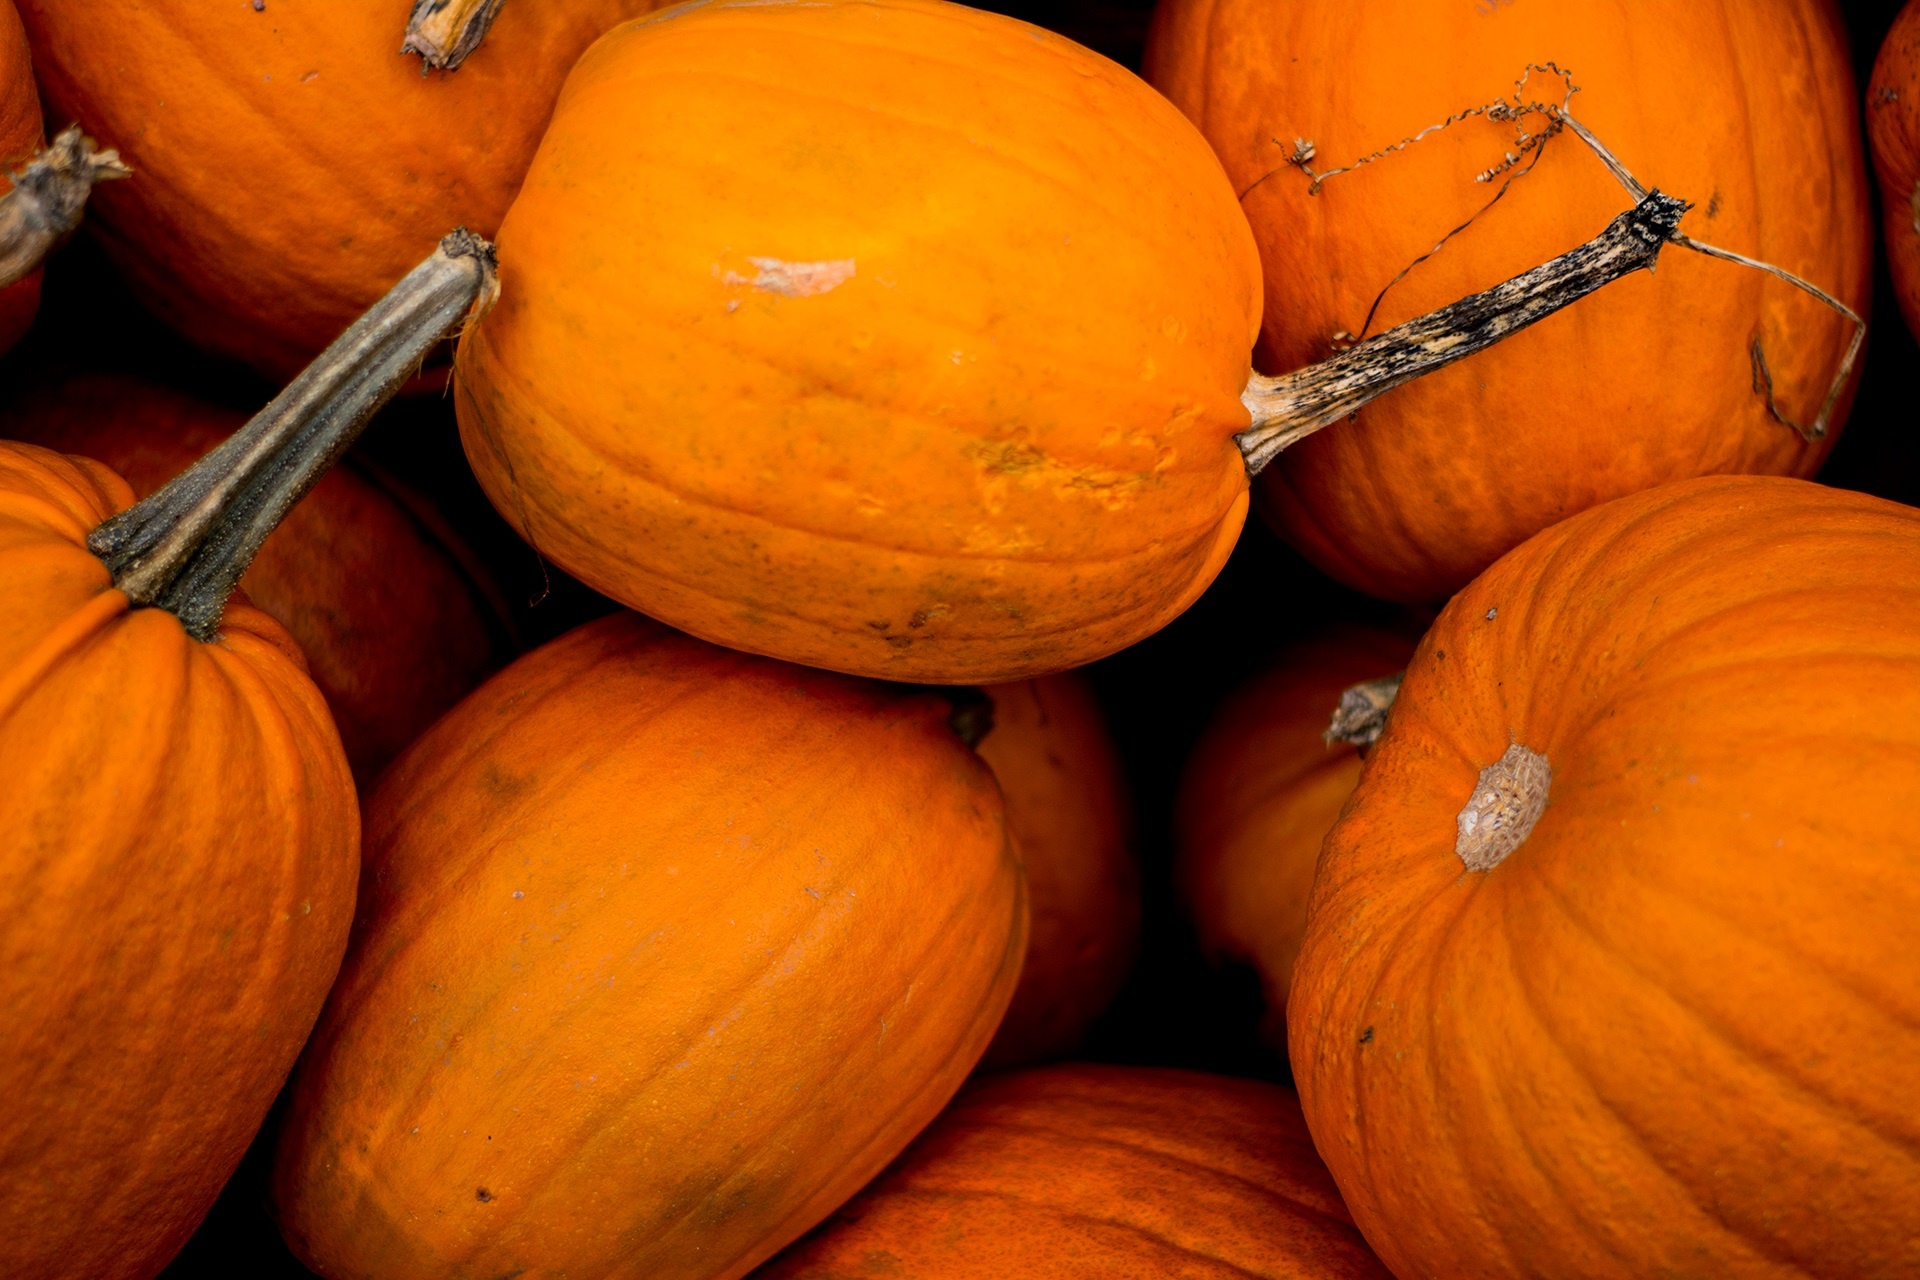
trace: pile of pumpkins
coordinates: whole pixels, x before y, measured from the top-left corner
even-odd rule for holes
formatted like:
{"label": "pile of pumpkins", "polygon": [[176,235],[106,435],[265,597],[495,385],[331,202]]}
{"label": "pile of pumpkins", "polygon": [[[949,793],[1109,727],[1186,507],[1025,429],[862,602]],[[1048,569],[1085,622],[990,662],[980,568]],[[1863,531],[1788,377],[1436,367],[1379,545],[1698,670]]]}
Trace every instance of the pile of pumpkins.
{"label": "pile of pumpkins", "polygon": [[[0,214],[0,259],[55,241],[78,219],[141,305],[199,348],[287,388],[254,417],[126,376],[44,378],[0,402],[0,1087],[0,1271],[11,1277],[155,1277],[187,1242],[269,1115],[270,1212],[301,1263],[339,1280],[673,1278],[1915,1276],[1920,1256],[1920,510],[1813,482],[1852,400],[1874,251],[1860,100],[1833,0],[1604,4],[1160,0],[1141,77],[1046,29],[942,0],[276,0],[0,1],[0,142],[16,178]],[[1332,579],[1403,608],[1400,627],[1333,626],[1281,654],[1223,705],[1180,780],[1174,879],[1203,949],[1260,974],[1271,1042],[1298,1084],[1070,1060],[1135,961],[1143,907],[1123,768],[1082,668],[1153,635],[1201,597],[1234,550],[1250,508]],[[473,476],[527,546],[620,607],[520,656],[514,610],[432,504],[347,451],[383,403],[448,397]],[[1920,322],[1920,12],[1897,23],[1865,99],[1900,302]],[[0,295],[0,338],[28,334],[41,282],[28,262]]]}

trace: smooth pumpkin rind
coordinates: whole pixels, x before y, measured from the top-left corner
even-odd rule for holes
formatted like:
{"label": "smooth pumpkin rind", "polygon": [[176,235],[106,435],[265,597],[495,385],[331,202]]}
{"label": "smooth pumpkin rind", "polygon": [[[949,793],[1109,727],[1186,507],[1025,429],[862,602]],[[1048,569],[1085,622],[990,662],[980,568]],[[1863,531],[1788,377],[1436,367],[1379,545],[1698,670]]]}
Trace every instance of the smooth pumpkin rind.
{"label": "smooth pumpkin rind", "polygon": [[0,444],[0,569],[14,602],[0,622],[0,878],[0,1019],[9,1028],[0,1081],[15,1104],[0,1125],[0,1193],[19,1217],[0,1245],[0,1271],[39,1277],[147,1277],[156,1273],[191,1234],[262,1121],[320,1007],[344,949],[353,909],[359,826],[352,779],[326,708],[285,631],[239,599],[230,604],[218,643],[193,642],[169,613],[130,608],[84,540],[88,530],[132,501],[126,483],[99,465],[24,445]]}
{"label": "smooth pumpkin rind", "polygon": [[93,198],[87,222],[143,303],[202,347],[246,361],[278,382],[292,377],[458,224],[486,236],[497,227],[546,123],[556,91],[573,60],[604,30],[657,6],[650,0],[555,0],[547,5],[504,5],[488,41],[455,73],[423,75],[418,59],[397,55],[408,7],[369,0],[276,0],[270,5],[171,0],[98,8],[52,0],[20,3],[47,100],[57,116],[78,120],[131,165],[139,180],[104,186]]}
{"label": "smooth pumpkin rind", "polygon": [[1012,992],[1025,946],[1025,895],[990,774],[945,724],[945,704],[712,648],[623,614],[581,628],[509,667],[441,721],[389,770],[370,805],[365,899],[353,952],[300,1071],[274,1177],[279,1220],[296,1253],[323,1274],[393,1280],[458,1273],[734,1278],[822,1218],[883,1166],[944,1103],[983,1050]]}
{"label": "smooth pumpkin rind", "polygon": [[983,689],[993,704],[993,727],[975,749],[993,770],[1005,800],[1009,830],[1025,866],[1031,912],[1028,947],[1019,985],[980,1067],[987,1070],[1027,1064],[1070,1053],[1124,985],[1137,954],[1142,910],[1138,868],[1131,846],[1131,809],[1119,756],[1091,688],[1082,675],[1064,674]]}
{"label": "smooth pumpkin rind", "polygon": [[[1359,1225],[1398,1274],[1609,1276],[1898,1276],[1920,1265],[1920,1128],[1902,1102],[1920,1083],[1920,974],[1906,939],[1920,900],[1920,829],[1905,798],[1920,788],[1920,513],[1888,502],[1787,480],[1709,477],[1600,506],[1525,543],[1454,600],[1422,644],[1347,814],[1327,839],[1291,995],[1291,1058],[1311,1129]],[[1554,772],[1547,807],[1523,845],[1488,872],[1467,872],[1455,852],[1456,818],[1482,770],[1517,742],[1547,757]]]}
{"label": "smooth pumpkin rind", "polygon": [[[357,778],[368,787],[386,764],[485,675],[495,662],[505,610],[449,531],[423,523],[419,508],[394,492],[388,484],[347,464],[330,470],[266,541],[242,581],[251,601],[288,627],[328,703]],[[131,483],[137,498],[153,492],[241,426],[247,416],[132,377],[94,376],[69,380],[17,400],[0,414],[0,434],[103,460]]]}
{"label": "smooth pumpkin rind", "polygon": [[1211,958],[1251,964],[1260,975],[1266,1007],[1261,1034],[1278,1052],[1286,1052],[1285,1011],[1294,963],[1306,925],[1307,901],[1324,836],[1340,816],[1360,775],[1360,756],[1350,744],[1328,744],[1322,736],[1345,688],[1402,670],[1414,644],[1405,637],[1375,628],[1339,625],[1283,651],[1264,673],[1231,693],[1187,761],[1176,803],[1176,880],[1193,920],[1200,945]]}
{"label": "smooth pumpkin rind", "polygon": [[[1193,118],[1219,152],[1260,242],[1268,304],[1255,364],[1280,373],[1327,357],[1388,287],[1369,334],[1486,288],[1584,242],[1633,201],[1584,144],[1565,134],[1489,208],[1500,183],[1474,180],[1516,150],[1514,125],[1475,116],[1327,182],[1318,191],[1285,160],[1300,138],[1314,143],[1316,172],[1350,165],[1465,110],[1510,95],[1526,66],[1555,60],[1580,87],[1570,109],[1643,183],[1694,202],[1682,232],[1796,272],[1865,314],[1871,286],[1871,227],[1845,28],[1832,0],[1697,4],[1650,21],[1638,8],[1592,0],[1553,4],[1441,5],[1399,0],[1359,7],[1328,1],[1177,0],[1157,10],[1146,74]],[[1656,271],[1622,281],[1489,350],[1397,390],[1282,455],[1255,488],[1262,515],[1325,571],[1371,594],[1408,601],[1441,600],[1531,533],[1586,507],[1645,487],[1706,473],[1814,474],[1844,419],[1850,390],[1823,441],[1808,442],[1772,414],[1751,351],[1759,340],[1782,415],[1811,425],[1854,327],[1832,309],[1757,271],[1669,249]],[[1551,74],[1533,73],[1527,96],[1558,103],[1566,90]]]}
{"label": "smooth pumpkin rind", "polygon": [[1292,1091],[1265,1083],[1176,1070],[1070,1064],[984,1078],[971,1084],[889,1171],[820,1228],[756,1274],[764,1280],[966,1280],[1004,1277],[1179,1276],[1199,1280],[1384,1280],[1387,1274],[1356,1232],[1312,1146]]}
{"label": "smooth pumpkin rind", "polygon": [[599,590],[708,640],[813,665],[913,681],[999,683],[1081,664],[1157,629],[1191,602],[1223,564],[1245,515],[1246,475],[1231,436],[1248,422],[1239,400],[1258,311],[1255,253],[1216,162],[1183,118],[1122,68],[1037,27],[931,0],[870,0],[770,6],[720,2],[679,8],[610,32],[575,66],[527,180],[501,229],[502,300],[464,336],[455,393],[470,460],[497,508],[544,554]]}

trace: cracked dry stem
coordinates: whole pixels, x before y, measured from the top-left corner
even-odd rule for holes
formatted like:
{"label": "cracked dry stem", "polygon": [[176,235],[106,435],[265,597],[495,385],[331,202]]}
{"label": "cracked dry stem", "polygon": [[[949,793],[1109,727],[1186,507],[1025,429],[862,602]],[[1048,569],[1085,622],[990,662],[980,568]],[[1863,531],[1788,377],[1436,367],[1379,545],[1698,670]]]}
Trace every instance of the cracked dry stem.
{"label": "cracked dry stem", "polygon": [[78,226],[95,183],[132,176],[114,150],[99,150],[77,125],[66,128],[19,172],[12,175],[13,189],[0,198],[0,287],[11,285],[31,273],[55,245]]}
{"label": "cracked dry stem", "polygon": [[1622,277],[1654,266],[1661,248],[1675,240],[1680,219],[1690,203],[1654,190],[1587,243],[1497,286],[1386,331],[1331,358],[1277,378],[1254,374],[1241,398],[1252,416],[1252,426],[1237,437],[1249,474],[1256,474],[1285,448],[1352,413],[1389,390],[1488,347]]}
{"label": "cracked dry stem", "polygon": [[430,70],[456,70],[485,39],[504,0],[414,0],[400,52],[418,54],[423,61],[422,74]]}

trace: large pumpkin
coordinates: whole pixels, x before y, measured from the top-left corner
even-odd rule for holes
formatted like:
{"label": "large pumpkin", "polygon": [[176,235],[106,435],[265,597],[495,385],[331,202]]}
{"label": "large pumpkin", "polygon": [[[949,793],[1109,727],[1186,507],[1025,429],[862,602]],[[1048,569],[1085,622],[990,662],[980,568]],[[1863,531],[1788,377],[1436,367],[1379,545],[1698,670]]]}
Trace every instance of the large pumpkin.
{"label": "large pumpkin", "polygon": [[1249,964],[1259,975],[1266,1006],[1262,1037],[1284,1054],[1287,993],[1306,922],[1308,896],[1323,840],[1341,813],[1360,774],[1360,757],[1352,745],[1328,742],[1323,736],[1346,688],[1392,675],[1405,667],[1413,642],[1390,630],[1340,625],[1281,652],[1267,671],[1229,695],[1185,765],[1177,801],[1175,878],[1193,920],[1201,947],[1212,960]]}
{"label": "large pumpkin", "polygon": [[1396,1274],[1585,1277],[1894,1277],[1920,1272],[1920,953],[1912,944],[1920,903],[1920,515],[1920,511],[1782,478],[1703,478],[1620,499],[1558,525],[1515,550],[1454,599],[1420,646],[1348,810],[1325,844],[1288,1006],[1292,1063],[1312,1133],[1363,1232]]}
{"label": "large pumpkin", "polygon": [[138,178],[101,190],[92,207],[90,225],[142,302],[201,346],[283,380],[303,366],[457,224],[490,234],[513,196],[569,65],[598,35],[623,19],[655,7],[654,0],[559,0],[505,4],[484,44],[457,71],[425,73],[418,58],[399,55],[409,7],[400,0],[160,0],[104,7],[53,0],[19,0],[43,89],[55,116],[79,120],[130,163]]}
{"label": "large pumpkin", "polygon": [[[1864,313],[1871,275],[1871,234],[1847,36],[1832,0],[1710,0],[1658,12],[1604,0],[1438,4],[1425,0],[1167,0],[1158,9],[1147,55],[1147,77],[1193,118],[1219,153],[1259,241],[1268,300],[1255,364],[1279,373],[1325,358],[1346,333],[1373,332],[1502,279],[1579,239],[1623,204],[1623,190],[1596,156],[1568,133],[1535,153],[1516,149],[1515,124],[1475,115],[1313,187],[1288,161],[1305,139],[1318,172],[1349,165],[1464,110],[1507,97],[1528,65],[1555,60],[1579,87],[1570,108],[1643,182],[1695,202],[1681,228],[1696,238],[1797,272]],[[1439,601],[1531,533],[1597,502],[1675,479],[1729,471],[1811,476],[1828,451],[1846,409],[1841,403],[1823,439],[1804,439],[1794,424],[1811,430],[1855,327],[1845,317],[1765,273],[1688,253],[1669,253],[1661,266],[1556,317],[1494,351],[1420,381],[1283,455],[1259,484],[1262,513],[1313,561],[1348,584],[1391,599]],[[1559,104],[1566,81],[1537,69],[1520,96]],[[1480,183],[1512,153],[1521,164]]]}
{"label": "large pumpkin", "polygon": [[1879,184],[1884,242],[1896,296],[1909,328],[1920,335],[1920,6],[1910,2],[1901,10],[1883,42],[1873,67],[1866,99],[1867,134]]}
{"label": "large pumpkin", "polygon": [[1387,1280],[1387,1273],[1357,1233],[1308,1137],[1294,1093],[1276,1085],[1182,1071],[1073,1064],[991,1077],[971,1084],[886,1174],[808,1237],[756,1274],[756,1280],[1003,1280],[1014,1277],[1180,1277],[1210,1280]]}
{"label": "large pumpkin", "polygon": [[274,1178],[279,1217],[294,1252],[323,1275],[387,1280],[534,1273],[633,1278],[736,1277],[812,1226],[882,1168],[945,1103],[985,1048],[1016,984],[1027,933],[1023,882],[991,773],[950,728],[948,702],[720,650],[623,613],[583,627],[519,660],[446,716],[390,768],[369,804],[364,897],[352,954],[297,1076]]}
{"label": "large pumpkin", "polygon": [[[241,582],[251,601],[288,626],[328,704],[357,778],[366,786],[392,758],[484,676],[505,644],[504,613],[484,572],[420,499],[374,472],[343,464],[327,473],[264,544]],[[246,416],[137,379],[102,376],[72,379],[46,388],[0,411],[0,434],[104,461],[131,484],[136,497],[151,493],[242,425]]]}
{"label": "large pumpkin", "polygon": [[453,236],[376,310],[239,433],[157,493],[133,505],[130,486],[99,463],[0,441],[0,573],[10,604],[0,615],[0,956],[0,1024],[7,1028],[0,1083],[10,1104],[0,1122],[0,1195],[15,1216],[0,1241],[0,1275],[83,1280],[152,1277],[188,1238],[258,1128],[318,1012],[341,959],[353,913],[360,827],[353,780],[334,725],[293,641],[275,621],[230,593],[258,543],[488,284],[486,245]]}
{"label": "large pumpkin", "polygon": [[993,770],[1005,800],[1008,826],[1025,868],[1032,910],[1028,950],[1013,1000],[981,1064],[985,1069],[1015,1066],[1061,1056],[1076,1048],[1094,1020],[1107,1009],[1126,980],[1138,946],[1141,915],[1139,871],[1130,847],[1131,809],[1119,757],[1091,688],[1080,674],[1066,673],[984,690],[992,705],[992,728],[975,748]]}

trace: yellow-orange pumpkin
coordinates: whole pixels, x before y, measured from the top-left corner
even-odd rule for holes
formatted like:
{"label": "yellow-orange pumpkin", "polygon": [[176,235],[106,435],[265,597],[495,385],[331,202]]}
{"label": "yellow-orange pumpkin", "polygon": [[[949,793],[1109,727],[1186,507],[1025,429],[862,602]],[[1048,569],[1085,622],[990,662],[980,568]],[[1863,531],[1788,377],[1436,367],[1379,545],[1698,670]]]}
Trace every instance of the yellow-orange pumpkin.
{"label": "yellow-orange pumpkin", "polygon": [[[357,779],[364,785],[493,666],[504,635],[504,610],[484,572],[421,500],[385,478],[347,464],[329,471],[265,543],[241,582],[251,601],[287,626],[306,658],[310,674],[328,702]],[[103,461],[127,480],[138,498],[154,491],[241,426],[246,416],[137,379],[97,375],[60,382],[0,410],[0,434]]]}
{"label": "yellow-orange pumpkin", "polygon": [[991,773],[949,727],[946,701],[719,650],[624,613],[583,627],[517,661],[446,716],[389,769],[369,804],[362,910],[342,976],[297,1075],[274,1178],[279,1218],[294,1252],[323,1275],[393,1279],[539,1274],[660,1279],[737,1277],[819,1221],[884,1166],[945,1103],[984,1050],[1014,988],[1026,939],[1026,897]]}
{"label": "yellow-orange pumpkin", "polygon": [[599,34],[622,20],[655,7],[655,0],[557,0],[505,4],[487,41],[456,72],[424,74],[419,59],[398,55],[409,6],[389,0],[158,0],[103,7],[52,0],[19,0],[42,86],[55,117],[78,120],[130,164],[139,177],[101,190],[92,203],[89,224],[143,303],[198,344],[282,380],[297,371],[458,224],[487,235],[498,226],[538,140],[567,67]]}
{"label": "yellow-orange pumpkin", "polygon": [[[1370,333],[1492,284],[1591,234],[1626,198],[1601,161],[1570,134],[1549,141],[1540,157],[1515,150],[1515,124],[1474,116],[1312,189],[1288,158],[1307,140],[1318,172],[1348,165],[1474,106],[1508,96],[1527,66],[1553,60],[1581,87],[1570,108],[1645,184],[1696,202],[1681,228],[1697,238],[1792,270],[1864,312],[1871,273],[1871,231],[1846,32],[1833,0],[1711,0],[1657,11],[1600,0],[1436,4],[1428,0],[1168,0],[1158,8],[1146,60],[1148,78],[1187,112],[1217,149],[1261,247],[1267,304],[1255,364],[1279,373],[1325,358],[1346,333],[1361,333],[1380,294]],[[1316,563],[1350,585],[1397,600],[1441,600],[1531,533],[1597,502],[1686,476],[1736,471],[1811,476],[1827,452],[1846,408],[1840,404],[1826,439],[1806,441],[1787,421],[1811,427],[1855,328],[1844,316],[1760,272],[1684,252],[1493,350],[1399,391],[1283,455],[1258,485],[1262,515]],[[1536,71],[1524,96],[1558,104],[1565,82]],[[1475,179],[1513,152],[1522,164],[1486,184]],[[1523,166],[1496,206],[1488,200]],[[1436,254],[1412,265],[1469,220]]]}
{"label": "yellow-orange pumpkin", "polygon": [[1267,671],[1234,692],[1216,715],[1185,767],[1176,804],[1175,878],[1194,922],[1200,945],[1212,960],[1248,963],[1259,973],[1266,1006],[1262,1037],[1283,1054],[1286,1046],[1285,1015],[1293,966],[1306,925],[1308,896],[1323,840],[1341,813],[1360,774],[1360,757],[1352,745],[1328,743],[1323,736],[1344,689],[1404,669],[1414,643],[1393,631],[1341,625],[1283,651]]}
{"label": "yellow-orange pumpkin", "polygon": [[982,1068],[1010,1067],[1065,1055],[1077,1047],[1091,1024],[1114,1000],[1131,969],[1139,939],[1141,909],[1138,867],[1130,848],[1131,814],[1120,761],[1098,704],[1083,676],[1066,674],[984,689],[992,704],[993,726],[975,749],[992,768],[1004,796],[1009,830],[1025,867],[1031,910],[1028,950],[1013,1000],[982,1062]]}
{"label": "yellow-orange pumpkin", "polygon": [[887,1173],[815,1232],[756,1274],[756,1280],[995,1280],[1082,1277],[1183,1277],[1192,1280],[1387,1280],[1387,1273],[1357,1233],[1309,1140],[1295,1095],[1278,1085],[1182,1071],[1071,1064],[974,1081]]}
{"label": "yellow-orange pumpkin", "polygon": [[0,1194],[14,1225],[0,1237],[0,1274],[97,1280],[151,1276],[181,1247],[240,1158],[314,1022],[345,947],[353,909],[359,824],[352,777],[325,705],[289,635],[273,620],[239,600],[228,606],[217,643],[198,642],[164,609],[134,608],[86,542],[89,532],[133,502],[127,483],[98,464],[22,444],[0,443],[0,575],[10,602],[0,613],[0,991],[0,1085],[10,1103],[0,1121]]}
{"label": "yellow-orange pumpkin", "polygon": [[1879,184],[1884,242],[1897,299],[1909,328],[1920,334],[1920,7],[1910,1],[1899,13],[1880,48],[1869,83],[1866,101],[1867,134]]}
{"label": "yellow-orange pumpkin", "polygon": [[1920,583],[1920,511],[1784,478],[1703,478],[1617,500],[1555,526],[1515,550],[1454,599],[1419,647],[1354,796],[1322,855],[1288,1006],[1291,1059],[1311,1131],[1361,1229],[1396,1274],[1493,1277],[1894,1277],[1920,1272],[1920,957],[1911,938],[1920,905]]}

